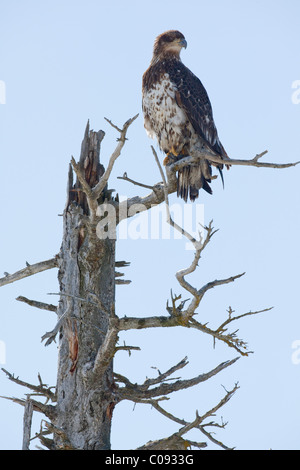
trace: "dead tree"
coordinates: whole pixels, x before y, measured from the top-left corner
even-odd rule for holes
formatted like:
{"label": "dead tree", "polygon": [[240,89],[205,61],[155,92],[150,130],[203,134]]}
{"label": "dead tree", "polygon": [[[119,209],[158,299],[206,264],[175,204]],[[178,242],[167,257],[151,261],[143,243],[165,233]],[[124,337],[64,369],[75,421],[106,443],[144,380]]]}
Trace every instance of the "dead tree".
{"label": "dead tree", "polygon": [[[225,427],[211,419],[216,412],[227,403],[238,388],[237,384],[213,407],[200,416],[196,411],[194,421],[190,422],[175,416],[164,409],[161,403],[173,392],[195,386],[209,379],[232,365],[242,356],[249,355],[247,344],[228,328],[231,323],[246,316],[260,313],[269,309],[233,316],[233,311],[229,308],[228,315],[217,329],[213,329],[193,318],[206,292],[217,286],[233,282],[245,273],[222,279],[217,279],[199,287],[191,286],[186,277],[195,270],[203,252],[215,232],[211,223],[205,228],[205,237],[197,240],[179,226],[171,219],[167,196],[176,190],[176,173],[180,166],[203,157],[203,151],[195,148],[193,154],[167,167],[167,179],[153,150],[153,154],[161,172],[162,182],[149,186],[130,179],[125,173],[122,178],[134,184],[150,188],[150,193],[144,197],[137,196],[121,202],[112,193],[108,186],[109,178],[115,161],[119,156],[126,141],[128,129],[137,115],[119,128],[109,121],[119,134],[118,143],[108,162],[106,170],[100,162],[100,147],[104,131],[95,132],[86,127],[78,163],[72,158],[69,171],[67,200],[63,216],[63,238],[60,252],[52,259],[28,266],[13,274],[6,274],[0,281],[1,286],[48,269],[58,268],[59,296],[58,305],[44,303],[21,296],[16,299],[35,307],[55,312],[57,319],[55,327],[41,338],[48,347],[56,338],[59,342],[57,384],[51,388],[44,384],[40,376],[36,385],[23,381],[4,369],[9,379],[30,389],[26,399],[6,397],[24,407],[23,449],[29,449],[31,438],[31,422],[33,411],[44,415],[38,437],[44,447],[52,450],[67,449],[106,450],[110,448],[111,420],[115,406],[123,400],[150,405],[167,418],[178,423],[178,432],[157,441],[152,441],[139,448],[144,450],[185,449],[190,446],[205,448],[209,440],[224,449],[229,448],[216,438],[211,431],[217,427]],[[142,318],[117,316],[115,306],[115,285],[130,282],[120,279],[121,273],[117,269],[126,267],[127,261],[115,261],[116,226],[123,219],[162,203],[166,204],[167,221],[175,230],[179,230],[194,244],[195,252],[191,264],[175,273],[178,283],[191,298],[187,301],[173,294],[166,308],[167,315]],[[116,353],[121,350],[140,349],[132,346],[119,346],[117,337],[121,331],[161,327],[168,328],[177,326],[195,329],[235,349],[238,355],[233,359],[219,364],[213,369],[186,380],[171,378],[173,374],[187,365],[187,357],[155,378],[149,378],[140,384],[132,384],[126,376],[113,370],[113,360]],[[227,164],[279,168],[289,167],[296,164],[276,164],[260,162],[264,152],[249,160],[229,160]],[[193,428],[198,429],[206,440],[194,442],[185,436]],[[216,155],[204,154],[213,163],[219,163]],[[47,399],[43,403],[38,397]]]}

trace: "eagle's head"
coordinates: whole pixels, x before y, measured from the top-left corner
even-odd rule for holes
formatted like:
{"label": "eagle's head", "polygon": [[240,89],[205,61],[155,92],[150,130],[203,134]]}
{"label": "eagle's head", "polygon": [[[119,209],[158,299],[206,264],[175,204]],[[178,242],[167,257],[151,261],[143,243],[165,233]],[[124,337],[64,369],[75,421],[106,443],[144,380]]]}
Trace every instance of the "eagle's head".
{"label": "eagle's head", "polygon": [[183,47],[185,48],[187,47],[187,43],[183,34],[176,30],[169,30],[159,35],[156,39],[154,45],[153,58],[161,57],[167,55],[174,55],[177,57],[179,57],[180,52]]}

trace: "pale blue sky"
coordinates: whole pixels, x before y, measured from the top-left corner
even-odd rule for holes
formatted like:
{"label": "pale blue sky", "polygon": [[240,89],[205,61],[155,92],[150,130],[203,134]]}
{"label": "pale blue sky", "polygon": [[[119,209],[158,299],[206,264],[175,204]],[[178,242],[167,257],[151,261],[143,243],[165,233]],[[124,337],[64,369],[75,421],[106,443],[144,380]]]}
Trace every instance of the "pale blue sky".
{"label": "pale blue sky", "polygon": [[[150,149],[151,142],[144,131],[141,110],[141,78],[151,59],[154,37],[168,29],[178,29],[184,33],[189,47],[182,53],[182,60],[202,81],[210,96],[221,141],[232,158],[250,158],[268,148],[267,161],[284,162],[300,160],[299,139],[300,105],[292,102],[293,82],[300,79],[299,41],[300,7],[298,0],[268,0],[254,1],[214,0],[207,2],[201,0],[105,1],[87,0],[73,1],[1,0],[0,5],[0,79],[6,83],[6,104],[0,104],[1,237],[0,272],[13,272],[31,263],[50,258],[59,251],[62,234],[61,214],[64,208],[68,165],[72,154],[78,159],[84,128],[89,118],[92,128],[105,130],[106,136],[102,146],[102,163],[106,164],[119,136],[105,121],[104,115],[120,126],[139,111],[140,116],[130,129],[126,146],[114,169],[110,184],[122,197],[148,193],[116,178],[126,171],[130,177],[151,185],[161,179]],[[292,362],[292,343],[300,338],[299,309],[299,168],[281,170],[234,167],[225,175],[225,191],[218,180],[213,182],[213,197],[201,192],[198,203],[204,205],[205,224],[213,219],[218,232],[207,249],[192,281],[199,287],[209,281],[247,271],[246,275],[234,284],[219,287],[209,292],[201,305],[197,319],[215,328],[223,321],[229,304],[238,314],[273,306],[273,310],[258,317],[250,317],[233,326],[255,352],[203,385],[173,396],[165,407],[187,421],[194,419],[196,409],[202,414],[224,395],[223,386],[230,390],[238,380],[240,389],[220,414],[229,425],[215,436],[228,445],[241,449],[299,449],[299,408],[300,366]],[[0,340],[6,344],[6,369],[35,384],[38,371],[46,383],[55,385],[57,352],[55,343],[46,349],[39,339],[56,324],[54,314],[37,310],[14,300],[19,295],[47,302],[55,302],[47,293],[59,290],[54,270],[1,288]],[[185,240],[120,240],[117,258],[131,261],[125,276],[133,281],[130,286],[119,286],[117,290],[117,313],[121,316],[165,315],[165,305],[171,291],[181,293],[173,273],[191,263],[192,252],[185,250]],[[123,334],[120,339],[143,348],[130,356],[121,351],[114,362],[116,371],[138,382],[156,373],[151,366],[166,370],[187,355],[190,363],[179,375],[192,377],[236,356],[234,351],[220,344],[214,349],[211,340],[198,332],[179,328],[168,331],[148,330]],[[114,412],[112,446],[117,449],[138,447],[149,440],[165,437],[177,429],[176,425],[159,416],[155,410],[123,402]],[[17,449],[21,447],[23,408],[0,399],[0,449]],[[11,383],[0,374],[0,395],[22,396],[26,390]],[[33,433],[39,429],[40,415],[35,416]],[[170,203],[184,205],[173,195]],[[190,437],[195,440],[203,439],[195,431]]]}

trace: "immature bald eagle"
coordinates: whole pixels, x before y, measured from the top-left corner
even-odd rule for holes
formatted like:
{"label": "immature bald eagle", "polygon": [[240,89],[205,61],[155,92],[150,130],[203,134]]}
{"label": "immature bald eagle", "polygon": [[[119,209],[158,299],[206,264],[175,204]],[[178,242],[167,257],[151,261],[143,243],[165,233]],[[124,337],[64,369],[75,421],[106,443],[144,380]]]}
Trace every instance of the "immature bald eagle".
{"label": "immature bald eagle", "polygon": [[[180,55],[181,48],[186,48],[187,43],[183,34],[175,30],[170,30],[158,36],[155,41],[152,61],[149,67],[143,75],[142,92],[142,104],[144,116],[144,126],[149,136],[157,139],[160,149],[167,154],[163,164],[171,163],[176,159],[190,154],[190,150],[196,145],[209,150],[226,161],[228,157],[219,139],[214,122],[211,104],[206,91],[200,80],[181,62]],[[212,192],[210,185],[212,174],[210,162],[203,158],[196,164],[189,164],[178,171],[177,195],[187,201],[188,195],[193,202],[197,197],[201,188],[211,194]],[[216,165],[222,177],[222,171],[223,165]]]}

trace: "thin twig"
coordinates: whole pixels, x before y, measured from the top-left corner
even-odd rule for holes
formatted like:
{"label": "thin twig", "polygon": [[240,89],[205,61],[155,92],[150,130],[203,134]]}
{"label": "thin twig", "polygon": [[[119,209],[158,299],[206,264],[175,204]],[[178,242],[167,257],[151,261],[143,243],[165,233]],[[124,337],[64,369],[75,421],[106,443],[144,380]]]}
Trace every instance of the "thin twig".
{"label": "thin twig", "polygon": [[116,279],[115,282],[116,285],[127,285],[131,283],[133,281],[129,280]]}
{"label": "thin twig", "polygon": [[46,338],[47,340],[44,346],[47,346],[51,344],[55,339],[57,334],[65,321],[70,315],[72,311],[72,305],[70,300],[68,297],[67,302],[67,307],[65,311],[60,317],[54,328],[54,329],[49,332],[47,332],[42,336],[41,341],[42,343]]}
{"label": "thin twig", "polygon": [[233,282],[237,279],[238,279],[245,275],[245,272],[240,274],[232,276],[231,277],[219,280],[212,281],[206,284],[201,288],[197,291],[197,294],[201,300],[205,293],[209,290],[217,286],[218,286]]}
{"label": "thin twig", "polygon": [[25,387],[28,388],[36,393],[36,395],[43,396],[47,397],[48,401],[50,399],[52,402],[56,401],[56,397],[55,393],[51,391],[51,389],[56,387],[49,387],[45,384],[42,383],[40,376],[38,376],[39,378],[40,385],[34,385],[27,382],[21,380],[17,377],[16,377],[5,369],[4,368],[0,369],[7,375],[8,379],[17,384]]}
{"label": "thin twig", "polygon": [[[97,299],[97,304],[85,298],[81,297],[66,293],[60,292],[58,293],[47,293],[47,295],[51,295],[62,296],[84,302],[91,304],[95,306],[100,306],[99,303],[99,299]],[[95,294],[90,293],[90,295],[93,295],[95,299],[96,299],[96,298]]]}
{"label": "thin twig", "polygon": [[140,351],[141,349],[140,347],[134,346],[122,345],[124,346],[119,346],[115,347],[115,352],[117,352],[121,350],[129,351],[128,352],[130,357],[131,355],[131,351],[134,350]]}
{"label": "thin twig", "polygon": [[142,400],[157,397],[161,397],[167,395],[176,391],[186,389],[208,380],[209,379],[228,367],[235,363],[239,358],[238,356],[232,360],[224,362],[220,364],[212,370],[206,373],[200,375],[191,379],[183,380],[178,380],[172,383],[168,383],[164,382],[159,384],[157,387],[149,389],[145,384],[140,385],[134,384],[128,384],[124,387],[119,390],[119,400],[125,399],[133,401],[138,400]]}
{"label": "thin twig", "polygon": [[153,186],[144,184],[136,181],[128,177],[126,172],[125,172],[122,177],[117,177],[117,179],[119,179],[127,181],[135,185],[145,188],[153,190]]}
{"label": "thin twig", "polygon": [[107,183],[116,160],[119,156],[124,145],[125,144],[127,131],[130,125],[138,118],[138,114],[132,118],[126,121],[122,129],[120,129],[107,119],[106,120],[116,129],[120,132],[120,137],[118,140],[118,144],[111,156],[109,162],[105,171],[103,175],[97,185],[92,189],[93,197],[97,200],[100,196]]}
{"label": "thin twig", "polygon": [[228,319],[221,324],[218,328],[217,331],[223,331],[225,326],[232,322],[240,319],[244,317],[249,316],[255,315],[269,311],[273,309],[275,307],[269,307],[261,310],[255,311],[254,312],[250,311],[246,313],[238,315],[234,317],[231,317],[231,313],[233,313],[230,306],[228,313],[229,313],[229,315]]}
{"label": "thin twig", "polygon": [[87,182],[84,174],[80,167],[80,164],[76,162],[73,156],[72,155],[71,162],[72,166],[80,183],[82,187],[83,188],[76,188],[71,190],[79,191],[83,191],[85,194],[87,198],[90,209],[94,209],[94,211],[95,211],[97,207],[96,203],[93,198],[92,190],[90,186]]}
{"label": "thin twig", "polygon": [[197,251],[199,243],[199,242],[186,231],[175,222],[173,220],[170,213],[169,203],[168,196],[168,187],[164,173],[156,152],[153,146],[151,146],[152,151],[160,172],[161,176],[163,180],[164,193],[166,206],[167,216],[167,222],[181,234],[185,235],[187,239],[191,242],[192,242],[196,249]]}
{"label": "thin twig", "polygon": [[172,367],[164,373],[159,373],[158,377],[156,378],[150,379],[146,379],[146,381],[141,385],[141,389],[148,389],[149,387],[165,381],[168,377],[184,367],[188,364],[187,357],[184,357],[179,363]]}
{"label": "thin twig", "polygon": [[50,311],[57,312],[57,306],[53,305],[54,304],[49,304],[33,300],[27,298],[23,296],[19,296],[15,299],[18,301],[23,302],[29,305],[39,309],[46,310]]}
{"label": "thin twig", "polygon": [[[167,191],[169,195],[177,191],[177,183],[176,172],[183,167],[189,164],[199,162],[199,159],[207,158],[210,162],[233,165],[239,165],[254,166],[270,168],[288,168],[299,164],[299,162],[284,164],[280,164],[257,162],[257,156],[250,160],[235,160],[231,159],[224,161],[215,156],[211,155],[213,153],[196,150],[194,156],[185,157],[170,165],[166,165],[167,183]],[[153,207],[162,203],[165,199],[164,185],[159,183],[153,186],[154,190],[147,195],[142,197],[139,196],[135,196],[119,203],[120,204],[115,206],[119,214],[118,223],[126,217],[131,217],[129,209],[133,205],[138,204],[146,210],[148,210]],[[263,155],[267,152],[262,152],[258,157]]]}
{"label": "thin twig", "polygon": [[[164,449],[169,444],[169,440],[178,442],[178,438],[180,438],[194,428],[198,429],[201,432],[216,445],[226,450],[232,449],[227,446],[220,441],[214,438],[210,432],[206,431],[206,427],[215,427],[224,428],[225,424],[220,425],[214,422],[203,423],[206,419],[212,416],[229,401],[239,387],[238,387],[237,383],[232,390],[228,391],[224,397],[212,408],[201,416],[196,411],[196,418],[193,422],[188,422],[175,416],[171,413],[167,411],[158,403],[162,401],[161,399],[137,399],[136,403],[149,404],[165,417],[183,426],[181,429],[168,438],[146,444],[142,448],[146,449],[150,447]],[[197,447],[205,447],[208,445],[203,442],[201,443],[192,441],[185,439],[186,444]]]}
{"label": "thin twig", "polygon": [[5,285],[22,279],[30,276],[44,271],[50,269],[58,267],[58,256],[55,256],[54,258],[34,264],[28,265],[24,268],[18,271],[13,274],[6,273],[5,277],[0,278],[0,287]]}
{"label": "thin twig", "polygon": [[116,125],[109,119],[105,117],[103,118],[115,129],[120,133],[122,133],[122,129],[121,129]]}
{"label": "thin twig", "polygon": [[194,296],[188,307],[186,311],[188,316],[189,317],[193,315],[201,300],[203,296],[196,288],[186,281],[185,276],[194,272],[196,269],[202,253],[205,248],[210,241],[212,237],[217,231],[213,229],[211,220],[208,227],[204,227],[207,233],[203,243],[201,239],[195,246],[196,250],[192,264],[186,268],[179,270],[176,274],[176,278],[180,285],[186,290]]}
{"label": "thin twig", "polygon": [[[49,419],[54,420],[56,417],[56,407],[52,405],[47,405],[35,400],[31,400],[32,402],[33,407],[33,411],[36,411],[45,414]],[[0,398],[6,399],[22,406],[26,406],[26,401],[25,399],[21,399],[14,397],[0,396]]]}
{"label": "thin twig", "polygon": [[195,147],[191,152],[191,156],[187,156],[168,166],[171,171],[177,171],[186,165],[199,162],[199,160],[204,158],[213,163],[218,164],[225,164],[230,166],[234,165],[241,166],[249,166],[271,168],[280,169],[292,167],[298,165],[300,161],[289,163],[278,164],[276,163],[260,162],[257,160],[267,153],[267,150],[261,153],[249,160],[239,159],[234,159],[228,158],[225,160],[220,157],[202,149],[198,149]]}
{"label": "thin twig", "polygon": [[46,430],[41,432],[35,436],[35,437],[40,439],[44,446],[46,444],[44,440],[43,441],[43,436],[49,434],[54,434],[59,437],[60,441],[61,441],[59,445],[59,450],[79,450],[75,448],[74,448],[63,430],[44,420],[43,421],[45,425],[46,429]]}
{"label": "thin twig", "polygon": [[76,163],[75,159],[72,156],[71,163],[73,168],[82,187],[81,190],[85,193],[90,213],[89,217],[90,221],[94,222],[97,212],[98,204],[98,200],[106,186],[116,160],[120,155],[123,147],[127,139],[126,134],[129,127],[138,116],[138,114],[125,122],[122,129],[115,125],[109,120],[106,117],[107,122],[120,133],[117,146],[112,154],[110,158],[106,169],[104,173],[96,185],[92,188],[88,183],[83,172],[79,163]]}

